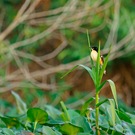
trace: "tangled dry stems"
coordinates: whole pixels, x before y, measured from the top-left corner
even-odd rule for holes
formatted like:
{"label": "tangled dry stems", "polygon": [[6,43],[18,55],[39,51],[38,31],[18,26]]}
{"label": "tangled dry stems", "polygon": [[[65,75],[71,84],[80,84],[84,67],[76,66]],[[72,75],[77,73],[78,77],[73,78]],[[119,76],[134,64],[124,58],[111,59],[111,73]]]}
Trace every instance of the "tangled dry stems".
{"label": "tangled dry stems", "polygon": [[[10,54],[11,58],[6,60],[8,61],[0,67],[7,69],[12,61],[15,61],[17,65],[17,69],[12,73],[7,72],[4,80],[1,76],[0,81],[1,86],[0,88],[0,92],[3,92],[11,90],[22,87],[30,87],[28,88],[38,87],[48,90],[56,89],[56,82],[51,83],[47,83],[46,78],[53,74],[70,69],[76,65],[81,63],[82,65],[83,63],[87,64],[89,60],[89,56],[86,57],[80,60],[75,61],[67,64],[60,64],[56,66],[51,65],[47,64],[47,60],[54,58],[63,50],[68,46],[68,41],[64,35],[57,36],[57,30],[60,34],[60,30],[68,28],[79,32],[86,33],[86,29],[81,26],[88,23],[93,19],[93,16],[95,16],[99,13],[104,12],[104,13],[112,7],[113,7],[114,11],[114,16],[112,20],[106,15],[104,15],[104,20],[102,24],[97,27],[89,29],[90,34],[99,32],[103,30],[106,25],[110,29],[107,38],[106,42],[105,47],[102,51],[102,54],[106,54],[111,43],[113,46],[112,48],[110,60],[113,60],[135,50],[134,43],[134,37],[135,33],[133,25],[130,25],[129,32],[124,38],[119,41],[117,40],[118,34],[119,23],[120,13],[120,0],[110,0],[108,3],[102,4],[102,0],[98,0],[91,5],[89,5],[87,0],[79,2],[80,1],[70,0],[62,7],[51,10],[39,12],[36,12],[35,8],[41,0],[30,1],[32,0],[26,0],[18,12],[15,18],[11,23],[5,30],[0,33],[0,41],[4,43],[9,40],[8,35],[14,32],[14,29],[22,23],[26,23],[30,25],[38,26],[39,25],[44,24],[48,26],[48,28],[37,34],[32,37],[22,40],[16,42],[12,44],[7,44],[4,54]],[[48,54],[41,56],[36,56],[35,54],[29,53],[19,49],[18,48],[22,47],[26,47],[42,39],[47,38],[48,35],[53,36],[60,39],[61,41],[60,45],[52,52]],[[31,71],[27,63],[22,62],[22,58],[26,58],[30,60],[35,62],[43,68],[42,70]],[[120,49],[126,46],[126,51],[124,52]],[[127,22],[133,24],[135,22]],[[23,79],[26,82],[22,82]],[[40,79],[43,81],[38,81]],[[0,54],[3,55],[3,52]],[[7,84],[9,85],[4,85]]]}

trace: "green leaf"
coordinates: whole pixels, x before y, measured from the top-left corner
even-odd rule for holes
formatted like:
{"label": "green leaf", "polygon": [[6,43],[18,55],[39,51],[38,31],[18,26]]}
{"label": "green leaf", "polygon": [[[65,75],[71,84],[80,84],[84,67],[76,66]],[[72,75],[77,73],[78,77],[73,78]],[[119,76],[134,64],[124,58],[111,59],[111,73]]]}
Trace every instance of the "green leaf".
{"label": "green leaf", "polygon": [[[89,49],[90,54],[91,53],[91,49],[90,40],[89,34],[87,29],[87,37]],[[90,60],[93,68],[94,64],[90,55],[88,56],[90,56]]]}
{"label": "green leaf", "polygon": [[105,57],[103,65],[100,71],[99,78],[101,79],[99,79],[101,83],[103,76],[103,75],[107,65],[110,54],[111,49],[111,45],[110,47],[109,52],[107,56]]}
{"label": "green leaf", "polygon": [[127,116],[129,115],[124,112],[118,110],[117,113],[120,119],[126,121],[124,122],[132,123],[131,120],[130,116]]}
{"label": "green leaf", "polygon": [[3,128],[2,130],[4,134],[5,135],[15,135],[13,131],[13,130],[7,128]]}
{"label": "green leaf", "polygon": [[100,135],[108,135],[107,131],[101,130],[100,133]]}
{"label": "green leaf", "polygon": [[79,65],[74,66],[71,70],[70,70],[64,74],[61,78],[62,79],[63,78],[76,69]]}
{"label": "green leaf", "polygon": [[87,29],[87,36],[89,48],[91,48],[90,41],[90,39],[89,34]]}
{"label": "green leaf", "polygon": [[85,117],[81,116],[75,116],[77,117],[73,117],[75,118],[71,120],[71,122],[72,124],[82,128],[84,131],[84,132],[88,132],[87,133],[91,131],[92,131],[91,126],[87,119]]}
{"label": "green leaf", "polygon": [[8,128],[15,127],[19,127],[20,124],[18,120],[16,119],[18,118],[12,118],[8,117],[10,118],[6,117],[0,117],[3,122],[5,123]]}
{"label": "green leaf", "polygon": [[67,109],[63,101],[60,102],[60,103],[62,107],[62,108],[64,111],[65,112],[61,114],[62,118],[66,121],[70,121],[70,117],[68,113]]}
{"label": "green leaf", "polygon": [[103,115],[100,115],[99,120],[99,126],[102,128],[108,129],[110,126],[109,127],[109,122],[107,121],[107,117]]}
{"label": "green leaf", "polygon": [[79,66],[84,68],[90,75],[95,85],[96,83],[96,78],[93,71],[87,66],[80,64],[73,67],[73,68],[64,74],[61,78],[63,78],[73,71]]}
{"label": "green leaf", "polygon": [[97,89],[98,94],[99,93],[104,85],[105,85],[107,81],[104,81],[104,83],[103,81]]}
{"label": "green leaf", "polygon": [[124,122],[122,123],[125,133],[125,135],[134,135],[135,133],[135,125],[133,125],[129,123]]}
{"label": "green leaf", "polygon": [[47,126],[43,126],[42,129],[42,134],[49,135],[63,135],[61,133],[57,131],[56,133],[55,130],[54,131],[51,127]]}
{"label": "green leaf", "polygon": [[25,103],[16,92],[13,91],[11,92],[14,97],[15,97],[17,105],[18,112],[19,114],[23,114],[27,112],[27,105]]}
{"label": "green leaf", "polygon": [[92,79],[94,83],[95,85],[96,83],[96,78],[93,71],[91,70],[92,69],[84,65],[81,64],[78,66],[82,67],[88,72]]}
{"label": "green leaf", "polygon": [[30,122],[35,122],[41,124],[45,124],[48,119],[48,115],[47,112],[39,108],[32,108],[28,109],[27,113],[27,117]]}
{"label": "green leaf", "polygon": [[[119,124],[123,123],[122,122],[122,121],[117,114],[115,110],[116,123]],[[117,110],[117,109],[116,108],[116,110]]]}
{"label": "green leaf", "polygon": [[109,80],[103,82],[103,84],[102,82],[98,88],[97,87],[98,92],[100,92],[102,88],[106,83],[107,82],[108,82],[111,88],[112,93],[116,104],[117,109],[118,109],[118,105],[117,98],[116,88],[114,82],[113,81],[109,79]]}
{"label": "green leaf", "polygon": [[106,80],[109,82],[113,96],[116,104],[117,110],[118,108],[117,97],[115,84],[114,83],[112,80]]}
{"label": "green leaf", "polygon": [[72,109],[69,109],[68,112],[70,119],[71,120],[75,118],[76,117],[82,116],[79,114],[80,113]]}
{"label": "green leaf", "polygon": [[104,103],[108,101],[108,99],[103,99],[105,100],[101,101],[97,104],[96,103],[96,107],[98,107]]}
{"label": "green leaf", "polygon": [[60,127],[60,130],[64,133],[62,134],[71,135],[77,135],[77,133],[82,132],[83,132],[83,129],[74,125],[70,123],[67,123],[63,125]]}
{"label": "green leaf", "polygon": [[88,110],[87,110],[90,105],[90,104],[94,99],[94,97],[91,97],[91,98],[87,100],[84,104],[81,109],[81,115],[85,115]]}
{"label": "green leaf", "polygon": [[79,133],[76,135],[91,135],[93,134],[87,133]]}
{"label": "green leaf", "polygon": [[123,125],[117,124],[113,127],[117,130],[115,131],[117,131],[121,133],[123,133],[124,130],[122,126]]}
{"label": "green leaf", "polygon": [[110,111],[112,124],[114,127],[116,122],[115,113],[115,107],[114,100],[113,99],[109,99],[110,105]]}
{"label": "green leaf", "polygon": [[96,92],[98,92],[98,89],[97,89],[100,83],[99,80],[100,82],[99,78],[100,80],[99,76],[100,68],[100,45],[99,43],[98,50],[98,55],[96,63]]}
{"label": "green leaf", "polygon": [[60,111],[52,106],[50,105],[45,105],[45,109],[46,111],[49,115],[51,117],[54,119],[59,119],[60,117],[61,111]]}
{"label": "green leaf", "polygon": [[[112,114],[110,102],[106,102],[100,106],[100,111],[102,112],[104,117],[106,117],[106,120],[111,124],[109,125],[113,126],[112,118]],[[115,123],[119,124],[123,123],[122,122],[118,116],[116,112],[116,109],[115,111]],[[115,100],[113,99],[112,99],[110,100]],[[109,100],[109,99],[108,98],[108,100]]]}
{"label": "green leaf", "polygon": [[129,113],[125,113],[130,117],[131,120],[133,125],[135,125],[135,115]]}

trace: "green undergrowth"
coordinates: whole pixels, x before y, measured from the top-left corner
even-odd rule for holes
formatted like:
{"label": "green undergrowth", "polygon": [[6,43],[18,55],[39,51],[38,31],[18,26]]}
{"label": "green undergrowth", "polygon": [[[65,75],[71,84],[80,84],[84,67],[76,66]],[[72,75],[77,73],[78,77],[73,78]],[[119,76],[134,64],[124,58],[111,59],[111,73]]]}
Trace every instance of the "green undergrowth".
{"label": "green undergrowth", "polygon": [[[33,108],[27,108],[27,106],[17,93],[13,92],[12,93],[16,100],[16,104],[17,104],[16,108],[18,112],[19,113],[14,116],[0,114],[0,135],[29,135],[27,134],[34,135],[87,135],[92,135],[96,134],[95,115],[95,109],[89,107],[90,103],[94,101],[94,98],[90,98],[90,99],[86,101],[80,110],[76,110],[68,108],[66,106],[63,101],[60,103],[61,107],[60,109],[54,108],[53,106],[49,105],[43,105],[42,108],[35,107]],[[133,114],[126,112],[121,109],[115,109],[114,104],[114,100],[112,99],[108,99],[103,102],[105,103],[98,104],[99,108],[99,130],[101,135],[124,135],[122,134],[129,135],[134,135],[135,133],[135,114]]]}

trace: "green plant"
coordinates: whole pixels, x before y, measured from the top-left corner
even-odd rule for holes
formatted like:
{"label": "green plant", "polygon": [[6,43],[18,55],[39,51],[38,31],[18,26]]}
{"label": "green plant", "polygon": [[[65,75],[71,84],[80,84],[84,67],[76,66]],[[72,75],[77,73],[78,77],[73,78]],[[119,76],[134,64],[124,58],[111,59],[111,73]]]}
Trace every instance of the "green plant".
{"label": "green plant", "polygon": [[[83,66],[89,73],[94,83],[95,87],[95,101],[96,115],[95,113],[96,119],[96,133],[97,135],[101,134],[99,132],[99,105],[100,105],[105,102],[102,102],[104,101],[99,102],[99,94],[102,88],[105,84],[107,82],[109,82],[114,98],[117,108],[118,108],[117,99],[116,90],[115,85],[112,80],[109,80],[102,82],[103,75],[107,65],[108,59],[110,54],[110,50],[109,52],[105,59],[104,63],[102,67],[100,67],[100,45],[99,43],[98,51],[98,55],[96,65],[95,67],[92,61],[91,63],[92,65],[92,69],[91,69],[87,67],[87,68],[84,66]],[[90,44],[89,35],[88,38],[89,48],[91,48]],[[112,108],[113,110],[111,111],[115,112],[114,109],[114,108]],[[112,107],[113,105],[111,101],[110,104],[112,104]],[[88,36],[88,31],[87,34]],[[114,117],[114,112],[113,115]]]}
{"label": "green plant", "polygon": [[[99,135],[100,134],[99,129],[99,106],[108,100],[105,99],[104,101],[99,102],[99,94],[102,88],[106,83],[107,82],[109,83],[111,88],[115,103],[117,108],[118,108],[117,97],[115,85],[113,81],[111,80],[107,80],[102,82],[102,80],[104,73],[105,70],[108,62],[109,54],[110,56],[110,50],[104,61],[104,63],[101,68],[100,63],[100,45],[99,43],[98,50],[98,58],[97,56],[96,66],[95,64],[92,60],[90,56],[90,60],[91,68],[87,67],[89,66],[82,65],[78,65],[76,66],[64,75],[63,77],[68,74],[79,66],[83,67],[90,75],[92,79],[95,86],[95,117],[96,131],[96,135]],[[109,100],[112,107],[112,115],[114,120],[115,118],[114,114],[115,110],[114,110],[115,108],[112,100]],[[89,38],[88,32],[87,30],[87,35],[88,41],[90,52],[91,53],[90,39]],[[89,105],[90,104],[87,104],[87,108]],[[91,102],[91,97],[90,100]]]}
{"label": "green plant", "polygon": [[[89,109],[89,104],[95,99],[92,97],[86,101],[82,107],[82,109],[77,111],[73,109],[67,108],[63,101],[62,103],[61,101],[61,107],[63,111],[61,109],[57,109],[50,105],[42,105],[42,108],[34,107],[35,108],[30,108],[28,109],[27,106],[17,93],[13,92],[12,93],[16,100],[17,106],[17,110],[23,110],[24,108],[28,110],[26,112],[19,111],[19,115],[15,113],[11,115],[5,115],[1,114],[0,117],[0,134],[3,135],[16,135],[21,134],[25,135],[29,134],[34,135],[96,135],[94,127],[96,126],[95,123],[96,120],[95,115],[96,110],[94,109]],[[100,134],[105,135],[111,134],[112,135],[123,135],[135,134],[135,114],[126,112],[121,109],[115,109],[114,100],[112,99],[107,99],[100,102],[96,105],[96,108],[100,106],[99,111],[99,117],[98,122],[99,130]]]}

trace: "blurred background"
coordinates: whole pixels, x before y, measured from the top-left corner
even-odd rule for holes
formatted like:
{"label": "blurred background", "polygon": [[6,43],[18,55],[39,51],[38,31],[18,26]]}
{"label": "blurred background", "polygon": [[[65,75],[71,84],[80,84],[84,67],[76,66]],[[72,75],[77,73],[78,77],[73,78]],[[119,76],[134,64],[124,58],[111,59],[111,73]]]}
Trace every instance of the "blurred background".
{"label": "blurred background", "polygon": [[[83,104],[85,100],[94,95],[94,85],[88,73],[82,69],[78,69],[71,73],[63,79],[60,77],[73,67],[78,64],[90,65],[89,60],[89,50],[86,31],[88,30],[91,42],[91,46],[98,46],[100,40],[101,45],[101,52],[105,57],[108,52],[110,45],[112,45],[111,53],[107,69],[107,73],[104,77],[104,79],[111,79],[115,82],[120,104],[135,107],[135,0],[56,0],[0,0],[0,94],[1,112],[5,112],[14,105],[14,99],[11,93],[12,90],[18,93],[29,106],[41,106],[44,104],[49,104],[57,106],[61,100],[65,101],[70,108],[77,108]],[[111,91],[109,85],[106,85],[101,92],[101,97],[112,97]]]}

